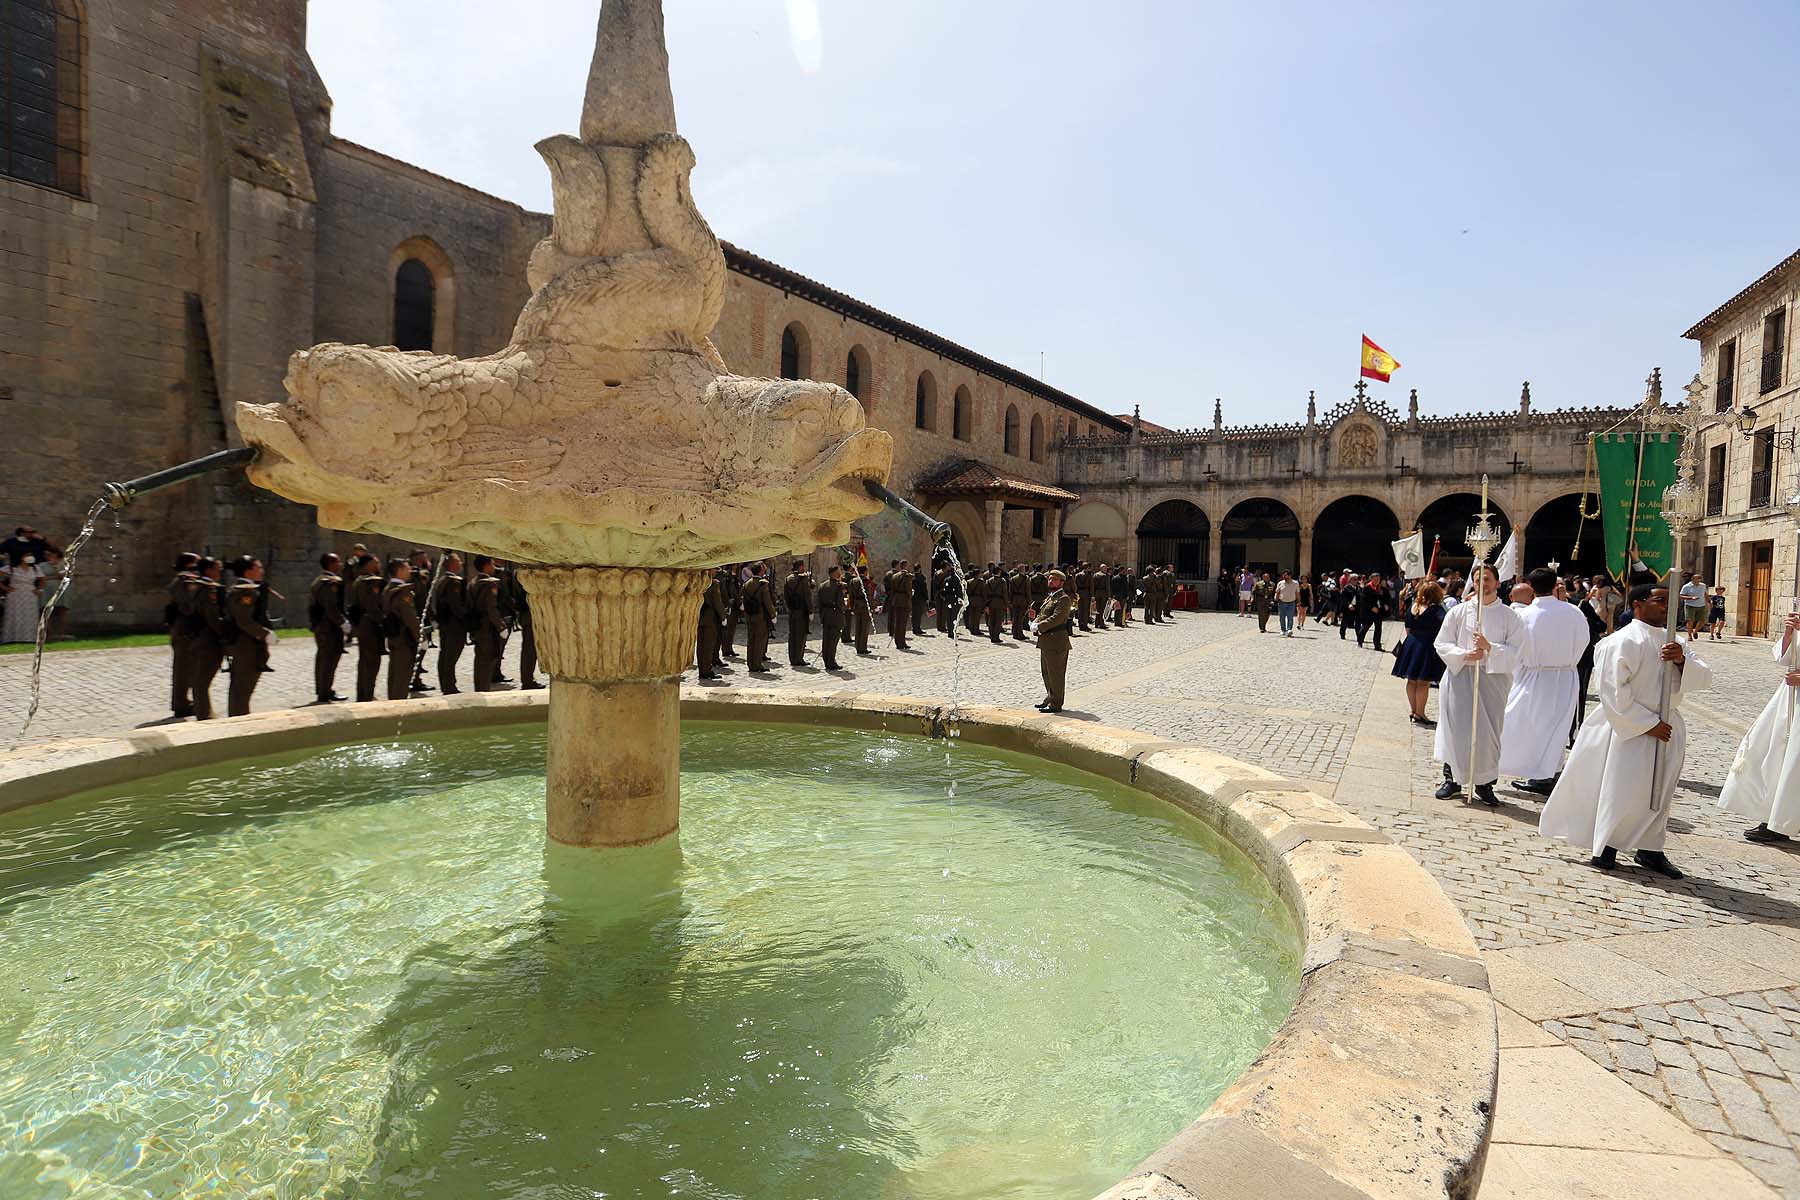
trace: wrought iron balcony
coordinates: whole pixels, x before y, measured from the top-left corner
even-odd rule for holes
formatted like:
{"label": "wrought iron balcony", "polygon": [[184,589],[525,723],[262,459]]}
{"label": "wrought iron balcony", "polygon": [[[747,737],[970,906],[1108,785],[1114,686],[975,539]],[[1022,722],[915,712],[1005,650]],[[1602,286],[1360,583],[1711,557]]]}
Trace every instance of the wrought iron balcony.
{"label": "wrought iron balcony", "polygon": [[1766,469],[1761,471],[1752,472],[1750,476],[1750,507],[1754,509],[1768,506],[1772,499],[1774,472]]}
{"label": "wrought iron balcony", "polygon": [[1727,375],[1718,379],[1715,385],[1715,412],[1722,413],[1730,411],[1733,405],[1735,384],[1735,377]]}
{"label": "wrought iron balcony", "polygon": [[1761,356],[1761,365],[1760,391],[1764,394],[1781,386],[1783,348],[1779,347]]}

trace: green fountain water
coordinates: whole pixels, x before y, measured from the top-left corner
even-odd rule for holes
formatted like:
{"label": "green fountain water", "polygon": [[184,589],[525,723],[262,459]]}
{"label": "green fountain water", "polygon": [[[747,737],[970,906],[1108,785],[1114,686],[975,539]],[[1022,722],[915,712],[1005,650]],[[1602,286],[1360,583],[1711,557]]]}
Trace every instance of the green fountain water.
{"label": "green fountain water", "polygon": [[920,739],[785,727],[689,724],[684,731],[681,838],[643,852],[572,851],[545,844],[542,726],[358,745],[164,777],[0,817],[0,1197],[751,1197],[1084,1197],[1102,1190],[1199,1112],[1254,1057],[1286,1014],[1297,987],[1299,941],[1290,916],[1258,872],[1200,823],[1122,787],[1016,755]]}

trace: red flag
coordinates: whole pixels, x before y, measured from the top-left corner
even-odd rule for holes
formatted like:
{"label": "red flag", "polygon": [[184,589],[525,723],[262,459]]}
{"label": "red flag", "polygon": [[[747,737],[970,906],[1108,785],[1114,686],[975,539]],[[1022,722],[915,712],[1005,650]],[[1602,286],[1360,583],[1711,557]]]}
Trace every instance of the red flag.
{"label": "red flag", "polygon": [[1439,550],[1441,542],[1441,536],[1434,536],[1434,541],[1432,554],[1429,567],[1426,574],[1427,578],[1435,579],[1437,575],[1437,567]]}

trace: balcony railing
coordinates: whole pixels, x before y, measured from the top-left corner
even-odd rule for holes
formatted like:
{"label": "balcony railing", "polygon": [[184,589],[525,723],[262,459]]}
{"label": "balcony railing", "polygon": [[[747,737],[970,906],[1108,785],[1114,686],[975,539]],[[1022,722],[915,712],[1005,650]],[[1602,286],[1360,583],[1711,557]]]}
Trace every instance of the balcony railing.
{"label": "balcony railing", "polygon": [[1723,515],[1725,504],[1725,493],[1722,485],[1717,487],[1709,487],[1706,502],[1706,517],[1714,517]]}
{"label": "balcony railing", "polygon": [[1781,360],[1783,356],[1783,349],[1779,347],[1761,356],[1761,365],[1760,391],[1764,394],[1781,386]]}
{"label": "balcony railing", "polygon": [[1750,508],[1767,507],[1771,502],[1774,472],[1770,469],[1750,473]]}
{"label": "balcony railing", "polygon": [[1733,407],[1735,376],[1725,376],[1718,379],[1715,386],[1715,411],[1721,413],[1729,411]]}

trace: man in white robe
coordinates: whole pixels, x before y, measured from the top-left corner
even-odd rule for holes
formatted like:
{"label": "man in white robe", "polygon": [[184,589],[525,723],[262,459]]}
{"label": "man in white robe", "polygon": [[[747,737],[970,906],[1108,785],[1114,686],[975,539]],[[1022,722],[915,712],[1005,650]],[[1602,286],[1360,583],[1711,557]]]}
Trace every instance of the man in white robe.
{"label": "man in white robe", "polygon": [[[1669,590],[1663,585],[1640,584],[1629,593],[1633,622],[1599,642],[1593,674],[1599,706],[1584,722],[1566,766],[1540,817],[1540,833],[1594,851],[1592,866],[1611,871],[1620,850],[1634,850],[1637,864],[1674,880],[1683,876],[1663,852],[1670,809],[1685,755],[1685,724],[1675,707],[1684,693],[1711,686],[1712,672],[1687,646],[1665,640]],[[1659,712],[1664,672],[1674,672],[1670,719],[1664,723]],[[1664,758],[1660,780],[1656,776],[1655,765],[1659,744]]]}
{"label": "man in white robe", "polygon": [[1727,776],[1720,799],[1720,807],[1760,822],[1743,835],[1752,842],[1785,842],[1800,829],[1800,613],[1789,613],[1773,655],[1783,673],[1783,682],[1741,743]]}
{"label": "man in white robe", "polygon": [[1578,667],[1589,646],[1589,624],[1579,609],[1554,595],[1560,583],[1553,571],[1542,567],[1531,572],[1527,580],[1535,599],[1520,615],[1526,630],[1525,647],[1513,679],[1506,707],[1500,762],[1500,772],[1522,778],[1516,787],[1547,796],[1552,791],[1576,711],[1579,689]]}
{"label": "man in white robe", "polygon": [[[1438,799],[1451,799],[1471,788],[1476,800],[1493,807],[1499,803],[1492,789],[1499,776],[1500,745],[1511,679],[1526,636],[1519,614],[1498,599],[1498,578],[1492,566],[1477,566],[1468,584],[1471,601],[1479,588],[1479,602],[1462,602],[1446,616],[1434,646],[1447,668],[1440,685],[1440,710],[1434,753],[1445,765],[1445,782],[1436,793]],[[1476,724],[1471,745],[1471,721]]]}

